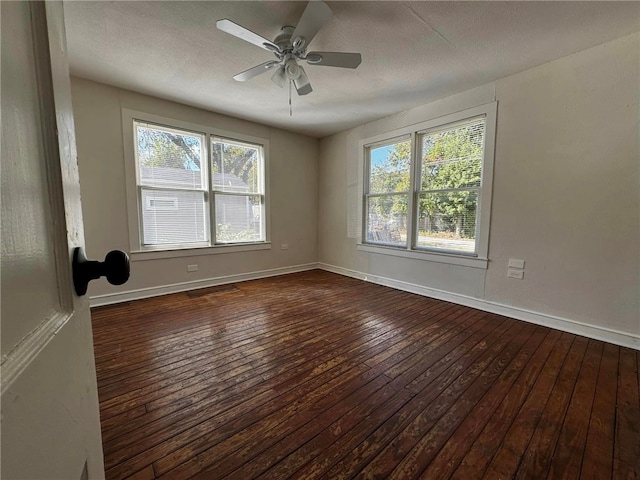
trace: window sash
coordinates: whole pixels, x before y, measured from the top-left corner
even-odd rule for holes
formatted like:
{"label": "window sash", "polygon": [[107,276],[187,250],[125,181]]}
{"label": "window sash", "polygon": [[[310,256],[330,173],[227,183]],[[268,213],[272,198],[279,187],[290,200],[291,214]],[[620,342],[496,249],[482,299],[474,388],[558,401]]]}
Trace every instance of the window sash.
{"label": "window sash", "polygon": [[[208,142],[210,149],[210,178],[211,191],[219,193],[234,193],[243,194],[264,195],[265,191],[265,175],[264,146],[260,144],[250,143],[214,135],[210,135]],[[248,188],[252,185],[247,185],[248,189],[245,191],[238,191],[233,188],[225,189],[223,185],[217,184],[214,180],[214,175],[221,172],[214,172],[214,154],[215,144],[223,144],[241,148],[256,149],[256,170],[257,181],[254,189]],[[222,175],[226,174],[223,170]]]}
{"label": "window sash", "polygon": [[[263,194],[243,193],[227,192],[211,191],[212,200],[210,203],[210,217],[212,220],[212,230],[211,243],[215,245],[229,245],[243,243],[258,243],[266,241],[266,196]],[[259,224],[257,225],[259,234],[257,239],[249,240],[241,238],[235,239],[221,240],[223,234],[218,227],[218,214],[217,199],[224,197],[246,197],[248,198],[255,197],[259,198],[259,211],[260,213]],[[243,220],[239,217],[236,222]],[[254,215],[252,207],[252,214]]]}
{"label": "window sash", "polygon": [[[363,236],[367,243],[378,245],[390,246],[398,248],[407,248],[408,244],[408,231],[406,230],[409,214],[410,192],[397,192],[368,194],[364,196],[364,208],[365,216]],[[385,199],[391,197],[404,197],[406,213],[403,215],[396,215],[401,221],[389,214],[389,219],[385,220],[384,215],[379,215],[382,217],[375,226],[371,224],[372,215],[371,208],[371,200]],[[403,225],[396,225],[402,222],[403,216],[405,225],[405,239],[403,243],[400,227]]]}
{"label": "window sash", "polygon": [[[208,178],[207,133],[161,125],[137,119],[133,119],[133,126],[134,152],[136,171],[136,186],[143,186],[165,188],[190,189],[196,190],[200,189],[204,190],[208,190]],[[183,169],[184,173],[191,172],[198,172],[199,180],[199,186],[194,185],[190,187],[186,184],[182,185],[171,184],[169,179],[159,179],[161,184],[156,184],[149,182],[145,182],[142,176],[142,171],[143,165],[141,162],[138,141],[138,127],[176,135],[184,137],[200,137],[200,150],[199,154],[200,170],[195,170]],[[181,169],[170,167],[165,167],[174,170],[179,174]],[[158,167],[154,166],[150,166],[151,171]],[[162,180],[168,182],[163,184]]]}
{"label": "window sash", "polygon": [[[417,192],[415,200],[417,206],[415,210],[414,221],[415,229],[412,241],[413,249],[420,251],[439,252],[469,256],[478,256],[478,234],[480,223],[480,188],[475,187],[473,188],[467,188],[421,191]],[[420,227],[421,213],[420,202],[424,196],[452,193],[460,193],[463,192],[475,193],[475,206],[473,210],[474,221],[473,226],[474,237],[473,240],[473,249],[469,248],[469,241],[463,238],[451,239],[441,239],[435,236],[425,235],[422,241],[426,243],[430,240],[432,244],[436,244],[438,246],[421,244]],[[457,226],[464,226],[468,228],[466,224]],[[437,216],[442,214],[438,213]]]}
{"label": "window sash", "polygon": [[[143,185],[138,187],[138,205],[140,232],[140,245],[149,248],[162,248],[192,246],[209,246],[212,234],[208,212],[208,192],[203,190],[177,189],[165,189],[155,187],[151,188]],[[146,203],[144,200],[144,191],[174,194],[184,193],[189,194],[196,194],[201,193],[203,197],[203,201],[201,210],[202,216],[202,226],[204,238],[202,240],[167,242],[158,241],[154,242],[147,242],[145,236],[148,232],[145,226],[144,220],[146,208]],[[194,233],[197,234],[198,230],[197,222],[191,222],[190,226],[188,221],[186,227],[191,227],[195,229]],[[163,212],[152,214],[160,216],[169,212],[174,212],[174,210],[159,210],[154,212]],[[158,222],[151,224],[146,224],[147,228],[158,228]],[[178,216],[183,217],[179,212],[179,202],[177,202],[178,207],[175,211]]]}

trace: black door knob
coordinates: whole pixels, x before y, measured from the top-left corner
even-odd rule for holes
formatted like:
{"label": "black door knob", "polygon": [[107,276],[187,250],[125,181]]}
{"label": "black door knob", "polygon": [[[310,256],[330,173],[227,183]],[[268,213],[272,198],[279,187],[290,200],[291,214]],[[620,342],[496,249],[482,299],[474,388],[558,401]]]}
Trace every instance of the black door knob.
{"label": "black door knob", "polygon": [[109,282],[114,285],[119,285],[123,284],[128,280],[130,272],[130,267],[128,255],[124,252],[116,250],[110,251],[106,256],[104,262],[87,260],[82,247],[76,247],[74,251],[72,267],[73,267],[73,280],[76,293],[80,296],[85,295],[90,281],[105,276]]}

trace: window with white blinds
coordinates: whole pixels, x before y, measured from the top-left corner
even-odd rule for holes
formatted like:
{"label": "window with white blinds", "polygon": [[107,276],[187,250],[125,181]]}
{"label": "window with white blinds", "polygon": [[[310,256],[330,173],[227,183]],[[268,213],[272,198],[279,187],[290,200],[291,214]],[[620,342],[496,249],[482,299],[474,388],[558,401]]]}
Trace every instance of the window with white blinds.
{"label": "window with white blinds", "polygon": [[362,141],[364,155],[363,220],[362,245],[389,247],[409,252],[486,258],[487,252],[495,130],[496,104],[488,104],[417,125],[403,133],[397,130],[389,141],[375,136],[375,141]]}
{"label": "window with white blinds", "polygon": [[139,215],[140,244],[142,248],[168,249],[230,244],[264,242],[266,237],[265,220],[265,176],[264,145],[220,137],[208,132],[195,132],[134,119],[134,144]]}
{"label": "window with white blinds", "polygon": [[415,242],[416,248],[433,248],[465,253],[476,253],[476,235],[478,215],[478,196],[481,186],[483,152],[484,148],[485,117],[483,116],[451,125],[417,133],[416,140],[419,146],[419,187],[417,191],[417,219]]}

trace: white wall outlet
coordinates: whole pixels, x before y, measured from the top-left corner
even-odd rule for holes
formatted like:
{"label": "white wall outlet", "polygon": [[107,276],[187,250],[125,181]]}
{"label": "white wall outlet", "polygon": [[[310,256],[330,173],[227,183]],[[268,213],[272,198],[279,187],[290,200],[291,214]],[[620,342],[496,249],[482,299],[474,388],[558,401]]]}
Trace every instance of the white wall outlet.
{"label": "white wall outlet", "polygon": [[281,250],[287,250],[289,249],[289,245],[287,244],[281,244]]}
{"label": "white wall outlet", "polygon": [[525,265],[525,260],[523,259],[510,258],[508,262],[508,267],[523,269]]}
{"label": "white wall outlet", "polygon": [[510,278],[519,279],[523,279],[524,274],[524,270],[518,269],[509,268],[507,272],[507,277]]}
{"label": "white wall outlet", "polygon": [[193,272],[198,271],[198,265],[196,264],[192,264],[194,265],[187,265],[187,272]]}

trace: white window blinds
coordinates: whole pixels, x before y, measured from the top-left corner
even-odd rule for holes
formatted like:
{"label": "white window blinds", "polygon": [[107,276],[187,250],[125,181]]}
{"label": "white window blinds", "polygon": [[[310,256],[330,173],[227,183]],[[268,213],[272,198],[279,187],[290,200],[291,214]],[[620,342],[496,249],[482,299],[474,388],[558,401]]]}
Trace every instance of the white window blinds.
{"label": "white window blinds", "polygon": [[209,242],[208,207],[207,197],[208,183],[204,135],[135,121],[134,125],[139,204],[141,211],[142,228],[141,235],[142,244],[147,246],[164,245],[199,244]]}
{"label": "white window blinds", "polygon": [[476,253],[476,235],[479,206],[479,192],[481,187],[485,126],[484,116],[418,133],[417,138],[419,146],[419,187],[417,193],[417,223],[415,245],[419,248],[432,248],[464,253]]}

